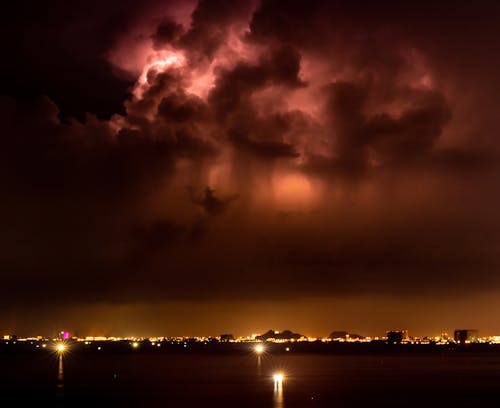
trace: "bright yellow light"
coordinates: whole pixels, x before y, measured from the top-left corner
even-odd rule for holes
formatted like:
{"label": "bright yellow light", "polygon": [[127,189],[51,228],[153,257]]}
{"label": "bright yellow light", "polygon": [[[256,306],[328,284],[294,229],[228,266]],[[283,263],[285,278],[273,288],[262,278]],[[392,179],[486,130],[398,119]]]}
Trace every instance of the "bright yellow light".
{"label": "bright yellow light", "polygon": [[284,377],[283,373],[278,373],[274,374],[273,378],[275,383],[282,383],[284,378]]}
{"label": "bright yellow light", "polygon": [[138,348],[139,347],[139,343],[137,342],[133,342],[132,345],[133,348]]}
{"label": "bright yellow light", "polygon": [[258,354],[262,354],[264,351],[264,347],[261,345],[256,345],[254,349],[254,351]]}
{"label": "bright yellow light", "polygon": [[66,348],[64,344],[60,343],[62,344],[58,344],[56,347],[56,350],[60,353],[64,352]]}

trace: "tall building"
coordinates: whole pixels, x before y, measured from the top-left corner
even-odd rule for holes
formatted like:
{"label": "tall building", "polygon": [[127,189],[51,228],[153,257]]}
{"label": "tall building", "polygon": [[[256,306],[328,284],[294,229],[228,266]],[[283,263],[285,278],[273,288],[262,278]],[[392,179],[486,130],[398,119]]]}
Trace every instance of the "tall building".
{"label": "tall building", "polygon": [[234,340],[234,338],[233,334],[221,334],[220,337],[220,341],[223,342],[229,342]]}
{"label": "tall building", "polygon": [[391,331],[387,331],[386,334],[387,339],[387,343],[392,344],[399,344],[409,339],[408,330],[393,330]]}
{"label": "tall building", "polygon": [[454,339],[456,343],[463,344],[472,342],[476,342],[478,338],[478,330],[474,329],[456,329],[454,332]]}

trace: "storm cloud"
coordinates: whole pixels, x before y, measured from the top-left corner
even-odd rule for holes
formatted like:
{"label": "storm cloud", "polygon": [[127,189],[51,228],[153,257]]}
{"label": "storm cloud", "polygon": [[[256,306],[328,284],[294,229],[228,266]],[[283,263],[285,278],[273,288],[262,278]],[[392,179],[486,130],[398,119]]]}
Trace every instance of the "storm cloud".
{"label": "storm cloud", "polygon": [[492,45],[498,37],[499,6],[490,0],[473,3],[322,1],[238,1],[201,0],[197,2],[89,3],[82,13],[77,5],[50,9],[50,28],[41,17],[12,10],[19,28],[7,24],[3,37],[16,59],[2,69],[0,179],[2,183],[0,213],[2,220],[0,261],[2,273],[1,297],[3,305],[111,302],[120,303],[168,300],[202,302],[312,298],[403,294],[429,296],[446,290],[451,296],[500,287],[499,179],[498,94],[500,60]]}

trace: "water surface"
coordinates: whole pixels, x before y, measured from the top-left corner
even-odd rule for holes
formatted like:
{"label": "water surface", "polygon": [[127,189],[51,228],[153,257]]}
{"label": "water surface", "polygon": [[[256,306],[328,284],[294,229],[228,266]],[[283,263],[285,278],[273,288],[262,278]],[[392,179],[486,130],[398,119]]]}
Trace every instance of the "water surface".
{"label": "water surface", "polygon": [[[238,407],[306,407],[361,406],[386,407],[393,404],[404,404],[408,406],[472,406],[491,401],[500,401],[500,354],[358,355],[265,354],[259,358],[249,351],[248,355],[160,354],[136,353],[112,354],[65,354],[62,363],[55,354],[26,354],[0,355],[0,390],[4,398],[13,398],[19,404],[33,403],[60,406],[149,406],[153,404],[165,407],[233,406]],[[281,371],[285,376],[282,384],[276,384],[272,375]]]}

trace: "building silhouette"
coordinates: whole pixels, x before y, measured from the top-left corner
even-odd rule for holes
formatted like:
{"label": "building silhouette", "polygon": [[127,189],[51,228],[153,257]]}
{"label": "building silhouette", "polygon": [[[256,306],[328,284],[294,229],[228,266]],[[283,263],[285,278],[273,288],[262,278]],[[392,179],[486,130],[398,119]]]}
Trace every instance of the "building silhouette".
{"label": "building silhouette", "polygon": [[399,344],[409,339],[408,330],[391,330],[393,331],[388,331],[386,332],[387,342],[389,344]]}
{"label": "building silhouette", "polygon": [[454,332],[454,341],[460,344],[464,344],[472,342],[477,342],[478,338],[478,330],[474,329],[456,329]]}

